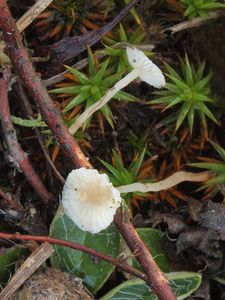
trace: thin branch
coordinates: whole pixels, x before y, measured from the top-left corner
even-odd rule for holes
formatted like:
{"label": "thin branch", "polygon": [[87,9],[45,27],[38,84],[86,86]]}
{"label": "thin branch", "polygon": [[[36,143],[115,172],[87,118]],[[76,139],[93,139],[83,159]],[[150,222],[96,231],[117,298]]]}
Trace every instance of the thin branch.
{"label": "thin branch", "polygon": [[0,188],[0,197],[5,200],[4,201],[8,209],[9,208],[15,210],[16,212],[23,213],[25,212],[25,210],[21,203],[17,201],[16,200],[13,196],[6,193],[2,190]]}
{"label": "thin branch", "polygon": [[16,133],[11,121],[10,111],[8,101],[8,87],[10,76],[10,69],[5,69],[3,76],[0,80],[1,102],[0,117],[5,138],[5,140],[9,149],[10,154],[9,158],[11,162],[12,162],[19,172],[23,172],[27,180],[31,185],[37,193],[42,200],[45,205],[46,205],[53,201],[53,195],[49,193],[31,165],[29,159],[20,146],[17,140]]}
{"label": "thin branch", "polygon": [[135,256],[141,265],[147,277],[151,287],[153,291],[159,298],[165,300],[173,300],[177,299],[169,285],[168,281],[154,260],[153,257],[143,242],[138,235],[131,222],[130,223],[130,218],[128,210],[118,209],[114,218],[114,222],[120,231],[120,232],[127,243],[132,252],[136,254]]}
{"label": "thin branch", "polygon": [[58,239],[53,238],[48,236],[38,236],[28,235],[12,234],[4,233],[0,232],[0,238],[10,240],[15,240],[30,241],[28,240],[39,242],[41,243],[46,242],[53,244],[71,248],[75,250],[84,252],[100,259],[106,261],[115,266],[119,269],[131,274],[149,283],[145,274],[127,264],[126,262],[118,260],[110,256],[108,256],[98,251],[80,244],[64,240]]}
{"label": "thin branch", "polygon": [[55,108],[53,103],[41,81],[41,80],[37,75],[33,67],[26,49],[24,48],[21,37],[19,33],[15,22],[8,7],[6,0],[0,0],[0,28],[3,32],[3,36],[5,41],[7,53],[13,65],[16,69],[25,87],[30,95],[37,104],[46,123],[52,131],[59,143],[61,148],[65,155],[70,159],[72,164],[76,167],[84,166],[90,169],[91,165],[84,155],[76,141],[71,135],[62,120],[59,111]]}
{"label": "thin branch", "polygon": [[54,0],[38,0],[16,23],[18,29],[20,33],[24,31],[39,14]]}
{"label": "thin branch", "polygon": [[180,23],[168,28],[164,29],[163,32],[167,32],[168,31],[172,32],[172,34],[188,29],[200,26],[204,24],[210,20],[215,19],[219,17],[224,15],[224,10],[218,10],[216,11],[210,12],[208,16],[202,17],[197,17],[193,19],[186,21]]}
{"label": "thin branch", "polygon": [[[65,79],[65,76],[63,76],[67,73],[70,73],[66,70],[62,72],[47,79],[42,81],[45,87],[48,87],[53,85],[59,82],[60,82]],[[72,68],[75,68],[77,70],[81,70],[87,66],[88,64],[88,59],[86,58],[83,59],[73,65],[72,64]],[[106,55],[97,55],[97,59],[99,60],[103,58]]]}
{"label": "thin branch", "polygon": [[139,0],[131,0],[115,17],[112,21],[106,24],[102,27],[98,29],[87,32],[80,36],[65,37],[65,38],[46,47],[42,47],[42,51],[45,56],[50,56],[50,61],[57,63],[65,63],[65,62],[75,58],[79,54],[87,49],[87,45],[91,46],[95,44],[101,40],[104,35],[105,35],[115,27],[130,10],[135,5],[136,5]]}
{"label": "thin branch", "polygon": [[3,300],[8,300],[24,283],[43,263],[51,256],[54,251],[53,247],[48,243],[46,242],[40,246],[36,248],[20,267],[16,272],[4,289],[1,291],[0,295],[0,299]]}
{"label": "thin branch", "polygon": [[[38,141],[43,153],[46,160],[46,162],[51,168],[53,172],[60,182],[64,185],[65,181],[61,174],[60,173],[55,166],[49,155],[48,151],[45,146],[44,143],[42,135],[38,127],[35,127],[34,130],[36,134]],[[33,112],[29,101],[25,91],[23,87],[19,81],[18,84],[18,91],[19,93],[24,106],[24,108],[28,117],[31,118],[33,117]]]}

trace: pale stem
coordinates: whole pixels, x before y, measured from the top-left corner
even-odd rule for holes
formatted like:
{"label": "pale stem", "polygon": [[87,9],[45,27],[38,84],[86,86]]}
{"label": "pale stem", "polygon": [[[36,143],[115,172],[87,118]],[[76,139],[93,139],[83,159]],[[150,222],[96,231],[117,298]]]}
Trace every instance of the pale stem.
{"label": "pale stem", "polygon": [[167,178],[155,183],[135,183],[118,187],[115,188],[120,191],[120,193],[141,192],[156,192],[169,189],[180,183],[185,181],[196,182],[204,182],[210,179],[213,175],[211,172],[204,172],[196,173],[181,171],[177,172],[176,172]]}
{"label": "pale stem", "polygon": [[101,108],[119,91],[125,87],[139,76],[139,71],[138,73],[137,69],[134,69],[129,73],[112,87],[106,93],[100,100],[89,107],[78,117],[76,121],[69,129],[70,132],[73,136],[77,131],[88,118],[94,113]]}
{"label": "pale stem", "polygon": [[28,27],[31,22],[53,1],[54,0],[39,0],[21,17],[16,23],[17,27],[20,33],[24,31],[26,27]]}

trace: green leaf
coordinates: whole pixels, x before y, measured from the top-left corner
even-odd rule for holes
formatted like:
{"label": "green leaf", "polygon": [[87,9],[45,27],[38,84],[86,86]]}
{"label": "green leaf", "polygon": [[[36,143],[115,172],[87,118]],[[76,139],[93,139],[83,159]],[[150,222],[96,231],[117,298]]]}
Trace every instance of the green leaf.
{"label": "green leaf", "polygon": [[214,2],[210,3],[206,3],[201,6],[201,9],[208,9],[221,8],[225,8],[225,5],[222,3],[217,3]]}
{"label": "green leaf", "polygon": [[[113,166],[106,162],[100,159],[101,163],[109,170],[107,171],[110,171],[113,176],[113,178],[114,176],[120,185],[120,171],[116,170]],[[110,176],[110,180],[111,179],[112,179],[112,176]],[[114,183],[113,180],[110,181],[112,181],[112,183]]]}
{"label": "green leaf", "polygon": [[120,158],[118,153],[113,148],[112,152],[114,161],[115,169],[120,170],[125,170],[123,163],[123,162]]}
{"label": "green leaf", "polygon": [[113,98],[118,100],[121,101],[125,101],[136,102],[141,101],[138,98],[128,93],[123,91],[119,91]]}
{"label": "green leaf", "polygon": [[97,70],[93,54],[89,46],[88,48],[88,61],[89,71],[89,75],[93,78],[97,71]]}
{"label": "green leaf", "polygon": [[199,91],[203,89],[209,82],[211,78],[211,75],[209,75],[207,76],[201,80],[197,82],[194,86],[195,89]]}
{"label": "green leaf", "polygon": [[192,68],[189,61],[187,54],[186,52],[185,57],[185,73],[186,81],[189,86],[192,86],[193,84],[193,79]]}
{"label": "green leaf", "polygon": [[190,102],[184,102],[179,111],[178,114],[176,125],[176,129],[178,129],[184,120],[190,109],[192,105],[192,103]]}
{"label": "green leaf", "polygon": [[221,184],[225,184],[225,174],[221,174],[223,175],[218,175],[211,179],[206,182],[207,186],[212,185]]}
{"label": "green leaf", "polygon": [[197,71],[195,72],[194,77],[194,81],[196,82],[200,81],[203,76],[203,74],[205,66],[205,62],[202,62],[199,67]]}
{"label": "green leaf", "polygon": [[99,85],[101,82],[105,74],[107,67],[108,67],[109,59],[104,62],[103,63],[101,66],[101,67],[95,75],[94,74],[93,80],[93,84],[95,85]]}
{"label": "green leaf", "polygon": [[204,162],[200,162],[198,163],[194,163],[190,164],[191,166],[200,168],[205,169],[211,170],[215,172],[223,172],[225,175],[225,163],[212,163]]}
{"label": "green leaf", "polygon": [[60,94],[64,93],[67,94],[77,94],[80,90],[82,86],[83,85],[73,85],[75,86],[71,86],[60,88],[59,88],[52,90],[48,91],[51,93]]}
{"label": "green leaf", "polygon": [[[167,240],[165,235],[162,234],[162,232],[156,229],[152,228],[136,228],[137,233],[144,242],[150,251],[154,258],[157,264],[163,272],[168,272],[169,270],[169,266],[167,258],[162,246],[165,241]],[[132,266],[142,271],[143,271],[142,268],[135,257],[131,253],[131,252],[124,241],[121,242],[123,242],[122,251],[125,252],[127,259],[126,261]],[[128,278],[130,277],[129,273],[127,277]]]}
{"label": "green leaf", "polygon": [[188,124],[190,131],[190,132],[192,135],[194,122],[195,111],[193,106],[192,106],[188,113]]}
{"label": "green leaf", "polygon": [[144,40],[145,36],[145,33],[140,30],[140,27],[138,27],[132,35],[130,39],[129,38],[129,43],[132,44],[142,44],[140,43]]}
{"label": "green leaf", "polygon": [[[81,278],[86,286],[92,293],[96,293],[102,286],[108,278],[114,269],[114,266],[102,260],[99,260],[91,256],[80,251],[73,250],[73,249],[61,246],[55,246],[55,252],[51,258],[51,262],[53,266],[61,269],[77,276]],[[107,229],[97,234],[93,234],[81,230],[65,215],[60,215],[59,210],[51,225],[50,230],[50,235],[53,237],[63,239],[84,245],[110,256],[117,257],[119,254],[120,237],[114,226],[110,225]]]}
{"label": "green leaf", "polygon": [[120,40],[122,42],[126,42],[124,43],[128,42],[128,40],[124,29],[121,23],[119,24],[119,28],[118,32],[119,30]]}
{"label": "green leaf", "polygon": [[210,278],[221,284],[225,285],[225,272],[223,272],[223,273],[218,275],[214,277],[212,277]]}
{"label": "green leaf", "polygon": [[213,100],[209,98],[206,94],[195,92],[194,95],[194,101],[197,102],[198,102],[197,104],[200,102],[211,102],[212,104]]}
{"label": "green leaf", "polygon": [[118,73],[116,73],[105,78],[104,77],[103,83],[105,87],[110,87],[115,83],[119,81],[124,73],[124,70]]}
{"label": "green leaf", "polygon": [[135,175],[135,177],[136,177],[143,162],[146,151],[146,147],[145,147],[140,154],[137,160],[133,162],[129,168],[129,171]]}
{"label": "green leaf", "polygon": [[79,79],[80,82],[85,85],[86,84],[90,84],[90,81],[88,77],[83,73],[71,67],[67,66],[66,65],[67,70],[68,70]]}
{"label": "green leaf", "polygon": [[211,119],[211,120],[217,124],[218,124],[218,122],[212,113],[207,107],[205,104],[200,102],[201,103],[198,103],[199,108],[201,109],[203,113]]}
{"label": "green leaf", "polygon": [[45,122],[40,119],[42,118],[33,119],[27,120],[29,119],[24,119],[11,115],[12,122],[17,125],[25,127],[32,127],[30,128],[37,127],[47,127],[46,123]]}
{"label": "green leaf", "polygon": [[176,98],[170,102],[170,104],[165,107],[163,111],[167,110],[168,109],[173,106],[177,105],[179,103],[184,101],[179,97]]}
{"label": "green leaf", "polygon": [[225,150],[218,144],[217,144],[211,140],[210,141],[210,142],[214,148],[223,160],[225,163]]}
{"label": "green leaf", "polygon": [[[143,280],[139,279],[133,279],[124,282],[112,290],[99,300],[127,300],[131,299],[140,300],[157,300],[158,298],[151,290],[150,286],[146,284]],[[201,276],[199,273],[189,272],[176,272],[174,273],[170,273],[166,274],[167,277],[170,283],[170,285],[174,292],[178,300],[181,300],[186,298],[198,289],[201,283]]]}
{"label": "green leaf", "polygon": [[167,75],[169,75],[180,80],[182,80],[182,79],[178,73],[169,65],[165,63],[166,69],[168,70],[169,74]]}
{"label": "green leaf", "polygon": [[86,100],[87,96],[82,94],[78,94],[77,96],[73,98],[70,102],[63,110],[63,112],[67,112],[68,111],[74,107],[78,105],[84,101]]}
{"label": "green leaf", "polygon": [[108,105],[109,104],[105,104],[101,109],[101,111],[105,117],[112,128],[114,128],[114,124],[113,122],[114,118],[113,120],[113,115]]}
{"label": "green leaf", "polygon": [[[166,83],[166,84],[165,88],[170,91],[174,93],[175,94],[176,94],[180,95],[182,91],[182,89],[177,85],[173,83]],[[186,87],[187,89],[187,86]]]}

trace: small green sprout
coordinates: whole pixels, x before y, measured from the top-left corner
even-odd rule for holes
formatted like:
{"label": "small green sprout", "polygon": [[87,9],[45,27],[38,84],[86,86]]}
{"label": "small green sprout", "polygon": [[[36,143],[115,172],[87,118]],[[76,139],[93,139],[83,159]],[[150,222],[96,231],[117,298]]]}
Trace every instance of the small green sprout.
{"label": "small green sprout", "polygon": [[[110,180],[115,187],[126,185],[137,182],[139,177],[140,169],[143,163],[144,158],[146,150],[145,148],[137,157],[136,159],[132,161],[128,168],[125,168],[122,160],[115,150],[112,151],[113,157],[113,166],[103,160],[100,159],[100,160],[107,170],[106,172],[109,177]],[[141,193],[137,193],[134,193],[133,194],[129,193],[124,196],[124,200],[128,203],[129,203],[133,195],[137,195],[142,196],[145,194]]]}
{"label": "small green sprout", "polygon": [[145,35],[139,28],[134,31],[130,32],[127,29],[125,32],[123,25],[121,24],[120,23],[117,36],[113,37],[114,38],[104,37],[103,40],[105,47],[105,49],[98,51],[99,54],[103,54],[109,56],[111,64],[116,71],[119,72],[127,70],[130,71],[131,67],[128,61],[127,57],[126,52],[123,48],[126,48],[126,45],[130,44],[133,45],[138,45],[142,43],[144,39]]}
{"label": "small green sprout", "polygon": [[225,185],[225,150],[218,144],[210,140],[210,142],[211,144],[222,160],[223,161],[218,160],[218,161],[213,160],[213,162],[210,162],[211,159],[207,159],[209,160],[209,162],[205,162],[193,163],[190,165],[192,166],[200,168],[209,170],[215,173],[215,176],[206,182],[205,186],[207,187],[209,186],[213,186],[221,184]]}
{"label": "small green sprout", "polygon": [[[83,103],[87,103],[86,104],[85,110],[99,100],[114,83],[118,82],[123,74],[121,71],[121,73],[111,74],[108,69],[109,59],[100,64],[96,63],[95,58],[93,54],[89,48],[89,54],[88,58],[89,62],[89,72],[88,76],[85,74],[71,67],[67,66],[67,70],[71,72],[74,76],[74,85],[69,84],[69,85],[64,87],[55,89],[50,91],[51,93],[60,94],[64,94],[69,97],[74,96],[67,106],[64,108],[63,112],[65,113],[69,111],[75,107]],[[123,91],[119,91],[113,98],[118,100],[131,101],[137,101],[137,98]],[[113,127],[113,115],[107,103],[101,108],[101,112],[105,117],[111,126]],[[87,127],[89,123],[91,118],[89,118],[84,124],[83,128]]]}
{"label": "small green sprout", "polygon": [[184,15],[191,19],[198,16],[204,17],[208,15],[209,11],[209,10],[219,8],[225,8],[225,5],[214,0],[180,0],[180,1],[186,9]]}
{"label": "small green sprout", "polygon": [[164,111],[168,109],[177,105],[181,105],[177,112],[176,127],[176,131],[180,127],[184,120],[187,118],[190,131],[192,134],[196,114],[199,116],[201,124],[203,125],[203,128],[207,129],[206,116],[214,122],[218,124],[218,122],[213,114],[207,106],[208,103],[212,103],[215,101],[210,98],[210,91],[209,84],[211,77],[211,75],[204,77],[203,72],[204,72],[205,64],[201,63],[197,70],[190,63],[187,55],[185,55],[185,59],[181,61],[181,69],[182,73],[180,76],[173,68],[166,64],[166,68],[168,72],[167,77],[171,80],[166,85],[164,90],[153,93],[162,97],[157,99],[150,102],[152,104],[160,104],[165,105]]}
{"label": "small green sprout", "polygon": [[[129,132],[128,140],[129,142],[137,152],[143,151],[141,150],[147,147],[146,146],[148,142],[148,132],[146,129],[143,133],[138,136],[132,131]],[[150,157],[151,156],[151,152],[148,150],[146,150],[146,154]]]}

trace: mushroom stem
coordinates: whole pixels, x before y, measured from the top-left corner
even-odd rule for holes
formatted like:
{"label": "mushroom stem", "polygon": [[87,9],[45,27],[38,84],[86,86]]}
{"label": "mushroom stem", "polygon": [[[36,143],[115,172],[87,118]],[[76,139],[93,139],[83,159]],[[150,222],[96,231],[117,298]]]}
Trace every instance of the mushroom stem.
{"label": "mushroom stem", "polygon": [[165,179],[155,183],[135,183],[118,187],[117,186],[117,191],[118,189],[120,193],[141,192],[157,192],[162,190],[166,190],[180,183],[185,181],[198,182],[204,182],[210,179],[213,175],[212,173],[207,171],[205,172],[196,173],[181,171],[177,172],[176,172],[170,176]]}
{"label": "mushroom stem", "polygon": [[139,76],[138,69],[134,69],[129,73],[112,87],[112,88],[108,90],[104,96],[97,102],[92,105],[88,108],[78,117],[76,121],[69,129],[70,132],[73,136],[77,131],[88,118],[94,113],[101,108],[118,92],[125,87]]}

